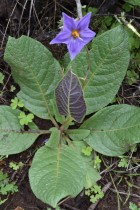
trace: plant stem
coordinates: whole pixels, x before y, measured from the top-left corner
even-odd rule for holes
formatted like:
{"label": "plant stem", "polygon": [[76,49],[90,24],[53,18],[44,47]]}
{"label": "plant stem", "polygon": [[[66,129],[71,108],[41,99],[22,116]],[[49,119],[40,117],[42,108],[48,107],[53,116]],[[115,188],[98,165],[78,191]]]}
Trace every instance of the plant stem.
{"label": "plant stem", "polygon": [[77,8],[77,14],[79,19],[83,18],[82,17],[82,8],[81,1],[79,0],[75,0]]}
{"label": "plant stem", "polygon": [[61,130],[63,132],[65,128],[65,127],[69,126],[73,119],[71,116],[68,116],[60,128],[60,132]]}
{"label": "plant stem", "polygon": [[59,126],[53,117],[50,115],[50,119],[53,124],[56,128],[59,128]]}

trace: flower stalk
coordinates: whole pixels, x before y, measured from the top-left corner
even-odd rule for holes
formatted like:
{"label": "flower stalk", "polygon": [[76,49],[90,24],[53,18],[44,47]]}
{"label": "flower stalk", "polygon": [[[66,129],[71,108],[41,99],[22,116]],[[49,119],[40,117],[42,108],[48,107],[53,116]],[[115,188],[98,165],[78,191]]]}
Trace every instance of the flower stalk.
{"label": "flower stalk", "polygon": [[77,14],[79,19],[83,18],[82,17],[82,8],[81,1],[79,0],[75,0],[77,8]]}

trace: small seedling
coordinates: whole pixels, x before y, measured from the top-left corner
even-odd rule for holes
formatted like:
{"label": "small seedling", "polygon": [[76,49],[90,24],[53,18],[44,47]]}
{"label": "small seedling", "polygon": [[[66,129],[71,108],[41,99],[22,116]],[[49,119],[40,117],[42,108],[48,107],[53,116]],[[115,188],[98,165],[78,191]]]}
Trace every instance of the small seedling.
{"label": "small seedling", "polygon": [[129,209],[132,210],[140,210],[140,207],[137,207],[137,205],[131,202],[129,204]]}
{"label": "small seedling", "polygon": [[7,201],[7,199],[3,199],[3,201],[0,197],[0,205],[1,205]]}
{"label": "small seedling", "polygon": [[118,167],[122,167],[127,168],[128,166],[128,158],[124,157],[121,157],[121,160],[119,162]]}
{"label": "small seedling", "polygon": [[133,70],[128,70],[127,73],[127,78],[126,76],[128,84],[131,85],[135,83],[136,83],[139,78],[139,75]]}
{"label": "small seedling", "polygon": [[93,149],[89,146],[83,146],[82,151],[82,153],[86,156],[90,156],[92,152]]}
{"label": "small seedling", "polygon": [[12,109],[16,109],[18,107],[22,108],[23,106],[24,108],[24,104],[16,97],[10,101],[12,102],[11,105]]}
{"label": "small seedling", "polygon": [[85,194],[90,197],[90,201],[93,203],[97,202],[98,200],[104,197],[104,194],[102,190],[101,191],[101,186],[100,186],[96,184],[90,188],[85,190]]}
{"label": "small seedling", "polygon": [[9,163],[9,167],[16,171],[24,165],[22,162],[17,163],[11,162]]}
{"label": "small seedling", "polygon": [[14,92],[16,88],[14,85],[11,85],[10,90],[10,92]]}
{"label": "small seedling", "polygon": [[94,168],[98,169],[99,171],[100,168],[101,160],[97,154],[94,159]]}
{"label": "small seedling", "polygon": [[33,113],[32,115],[31,113],[26,115],[24,112],[20,112],[20,114],[18,118],[20,119],[20,124],[23,125],[27,125],[32,122],[32,121],[34,117]]}
{"label": "small seedling", "polygon": [[18,191],[18,187],[16,186],[14,182],[9,183],[9,179],[7,173],[2,173],[4,172],[0,171],[0,194],[3,195],[9,195],[7,194],[12,193],[13,195],[13,193]]}

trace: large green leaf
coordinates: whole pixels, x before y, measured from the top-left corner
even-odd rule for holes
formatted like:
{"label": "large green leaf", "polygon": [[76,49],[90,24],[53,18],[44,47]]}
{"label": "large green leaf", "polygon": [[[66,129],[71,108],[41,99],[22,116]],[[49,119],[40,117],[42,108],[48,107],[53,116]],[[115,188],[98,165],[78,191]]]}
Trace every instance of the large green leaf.
{"label": "large green leaf", "polygon": [[[87,114],[92,113],[102,108],[111,102],[117,92],[126,73],[127,68],[129,63],[128,38],[126,32],[122,26],[119,26],[113,29],[112,29],[93,39],[92,48],[87,56],[89,60],[85,61],[86,52],[83,52],[77,56],[77,60],[75,59],[69,64],[68,69],[71,68],[73,72],[77,74],[80,77],[84,78],[83,86],[84,96],[86,102],[87,108]],[[83,66],[85,70],[83,72]]]}
{"label": "large green leaf", "polygon": [[33,113],[39,117],[44,119],[48,118],[48,114],[49,104],[50,99],[54,98],[54,90],[57,84],[61,77],[60,70],[61,68],[59,64],[53,57],[51,53],[40,43],[31,38],[23,36],[18,39],[12,38],[10,37],[7,44],[4,58],[7,63],[11,66],[12,72],[14,79],[19,85],[21,89],[18,96],[23,102],[25,107]]}
{"label": "large green leaf", "polygon": [[68,71],[69,69],[73,69],[71,70],[78,75],[78,77],[82,78],[84,82],[84,80],[88,77],[87,76],[89,73],[89,56],[88,52],[89,53],[87,50],[89,49],[85,50],[87,49],[85,47],[76,57],[75,59],[68,63],[70,64],[67,67]]}
{"label": "large green leaf", "polygon": [[2,106],[1,104],[0,109],[0,150],[0,155],[7,155],[19,153],[29,148],[34,142],[38,136],[40,134],[34,133],[22,133],[22,131],[23,127],[19,124],[19,120],[18,118],[20,111],[18,110],[12,110],[11,107],[7,106]]}
{"label": "large green leaf", "polygon": [[85,181],[86,168],[84,163],[81,158],[81,156],[76,153],[74,149],[69,147],[65,145],[63,145],[57,148],[47,147],[47,144],[38,150],[33,160],[33,162],[29,172],[29,176],[31,187],[33,191],[37,198],[38,198],[44,202],[47,203],[55,208],[58,202],[59,201],[63,198],[67,196],[70,196],[75,197],[82,189],[84,187]]}
{"label": "large green leaf", "polygon": [[[75,147],[76,152],[82,157],[80,158],[84,160],[82,161],[86,163],[86,176],[85,174],[86,181],[84,186],[86,189],[91,187],[99,180],[100,180],[101,177],[98,171],[94,168],[93,163],[93,158],[92,154],[91,156],[85,156],[82,152],[82,148],[87,145],[84,141],[74,141],[73,143]],[[81,130],[80,128],[79,130]]]}
{"label": "large green leaf", "polygon": [[90,130],[84,129],[70,129],[66,131],[68,132],[67,133],[71,139],[76,141],[81,140],[82,140],[87,137],[90,133]]}
{"label": "large green leaf", "polygon": [[103,109],[90,118],[86,121],[84,123],[81,127],[83,129],[89,129],[90,131],[90,135],[89,135],[83,140],[87,143],[94,149],[100,153],[110,156],[117,156],[121,155],[130,149],[133,144],[138,143],[140,142],[140,108],[128,105],[115,105]]}

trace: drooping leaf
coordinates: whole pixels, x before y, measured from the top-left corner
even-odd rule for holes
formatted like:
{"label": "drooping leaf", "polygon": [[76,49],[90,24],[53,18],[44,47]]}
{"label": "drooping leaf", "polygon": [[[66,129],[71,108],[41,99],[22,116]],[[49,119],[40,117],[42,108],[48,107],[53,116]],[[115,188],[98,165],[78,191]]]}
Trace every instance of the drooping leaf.
{"label": "drooping leaf", "polygon": [[23,127],[20,125],[18,117],[20,113],[20,111],[18,110],[12,110],[12,108],[8,106],[5,106],[1,105],[0,108],[0,149],[0,155],[7,155],[19,153],[29,148],[34,142],[39,135],[40,134],[34,133],[22,133],[22,131]]}
{"label": "drooping leaf", "polygon": [[49,110],[51,107],[49,102],[54,96],[54,91],[61,77],[60,68],[61,70],[60,64],[54,59],[52,55],[42,44],[35,40],[26,36],[22,36],[18,39],[10,37],[7,43],[4,57],[5,61],[11,66],[12,72],[14,79],[20,86],[21,90],[18,94],[18,98],[21,99],[24,104],[24,106],[34,114],[41,118],[45,119],[48,118]]}
{"label": "drooping leaf", "polygon": [[117,156],[121,155],[129,150],[132,146],[132,145],[140,142],[140,108],[128,105],[114,105],[109,107],[105,108],[98,112],[92,117],[85,121],[81,127],[83,129],[90,129],[90,134],[83,140],[98,152],[108,156]]}
{"label": "drooping leaf", "polygon": [[85,181],[85,173],[86,173],[85,169],[85,165],[82,161],[80,156],[76,153],[74,149],[69,147],[65,145],[61,145],[63,146],[57,148],[55,147],[53,148],[47,147],[47,144],[38,150],[33,160],[33,162],[29,172],[29,176],[31,187],[36,197],[55,208],[58,202],[63,198],[67,196],[75,197],[82,189],[84,187]]}
{"label": "drooping leaf", "polygon": [[[79,77],[85,78],[83,85],[84,98],[86,103],[87,109],[87,114],[92,113],[104,107],[112,101],[116,94],[124,78],[129,62],[128,39],[127,33],[121,25],[117,27],[112,29],[93,39],[92,48],[88,54],[88,57],[87,61],[84,60],[86,55],[84,52],[79,55],[79,64],[75,59],[69,64],[68,68],[72,68],[73,72]],[[83,72],[83,67],[80,66],[83,64],[85,70]]]}
{"label": "drooping leaf", "polygon": [[76,75],[73,74],[72,71],[68,71],[66,75],[64,77],[60,82],[57,87],[55,91],[56,101],[58,109],[61,115],[67,116],[71,116],[75,119],[74,120],[80,123],[85,115],[86,111],[86,108],[85,103],[83,97],[82,89]]}

